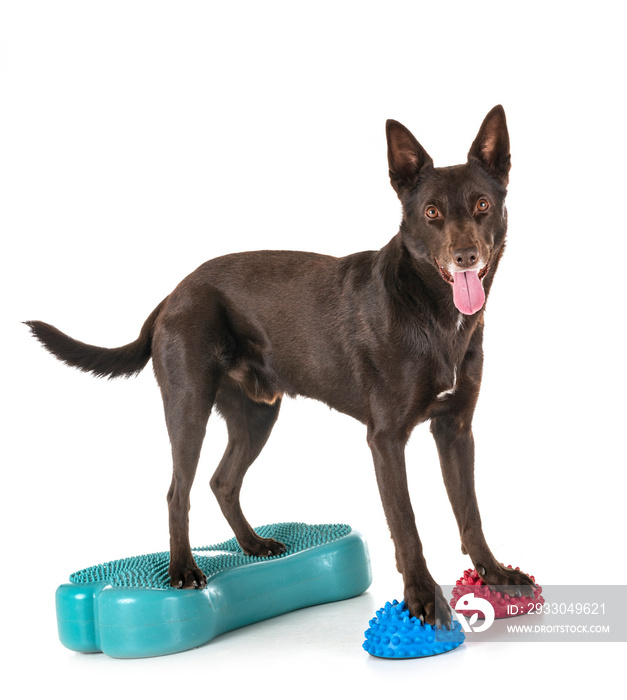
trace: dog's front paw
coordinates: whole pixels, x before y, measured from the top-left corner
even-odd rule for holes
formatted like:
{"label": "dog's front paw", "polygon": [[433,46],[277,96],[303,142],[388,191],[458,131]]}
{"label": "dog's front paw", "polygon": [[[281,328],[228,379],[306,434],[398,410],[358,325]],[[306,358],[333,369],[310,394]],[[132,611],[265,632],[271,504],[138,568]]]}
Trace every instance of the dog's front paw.
{"label": "dog's front paw", "polygon": [[512,597],[534,597],[535,587],[535,583],[529,576],[518,569],[514,569],[495,562],[494,564],[484,566],[480,563],[475,565],[476,571],[484,582],[489,586]]}
{"label": "dog's front paw", "polygon": [[188,589],[205,588],[207,581],[206,575],[194,564],[186,565],[179,565],[171,564],[169,568],[170,583],[172,588],[183,589]]}
{"label": "dog's front paw", "polygon": [[416,618],[427,624],[450,628],[451,620],[451,613],[449,605],[442,592],[441,588],[433,581],[410,585],[405,586],[404,597],[405,604],[409,610],[411,616]]}

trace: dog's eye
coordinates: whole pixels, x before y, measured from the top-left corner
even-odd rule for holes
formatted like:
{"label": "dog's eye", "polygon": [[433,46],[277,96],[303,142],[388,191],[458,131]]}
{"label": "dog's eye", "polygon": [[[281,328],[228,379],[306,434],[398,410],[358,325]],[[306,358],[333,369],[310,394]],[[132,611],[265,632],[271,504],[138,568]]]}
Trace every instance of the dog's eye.
{"label": "dog's eye", "polygon": [[488,210],[490,205],[487,199],[483,198],[480,198],[477,202],[476,206],[476,210],[480,212],[484,212]]}
{"label": "dog's eye", "polygon": [[425,214],[427,218],[434,219],[439,218],[440,214],[438,210],[435,206],[431,205],[430,205],[425,209]]}

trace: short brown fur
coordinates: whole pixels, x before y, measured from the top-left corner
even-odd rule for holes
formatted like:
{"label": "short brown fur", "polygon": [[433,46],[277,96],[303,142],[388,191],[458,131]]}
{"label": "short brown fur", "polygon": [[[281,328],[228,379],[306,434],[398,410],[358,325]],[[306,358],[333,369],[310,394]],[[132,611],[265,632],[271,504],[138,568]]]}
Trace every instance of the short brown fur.
{"label": "short brown fur", "polygon": [[[185,279],[149,316],[136,342],[112,350],[81,344],[41,321],[28,322],[33,334],[62,361],[100,376],[127,376],[139,372],[151,357],[162,394],[173,456],[173,480],[168,493],[172,586],[188,588],[204,586],[205,578],[193,559],[188,536],[189,498],[208,419],[214,406],[225,419],[228,430],[228,445],[210,485],[243,550],[259,557],[283,553],[283,544],[257,536],[243,515],[238,497],[245,473],[263,448],[278,416],[283,395],[313,397],[358,420],[366,426],[382,501],[396,550],[397,565],[404,578],[405,600],[412,614],[430,623],[451,621],[449,608],[423,557],[407,485],[404,448],[414,426],[429,419],[440,458],[443,477],[458,525],[463,548],[487,584],[506,586],[511,594],[533,595],[532,580],[524,574],[501,566],[488,547],[482,529],[474,486],[474,444],[471,425],[482,377],[484,309],[463,317],[452,302],[451,271],[470,269],[477,259],[487,260],[482,282],[488,296],[504,248],[507,220],[504,203],[510,165],[509,138],[503,109],[498,105],[487,115],[463,165],[436,169],[428,154],[405,127],[391,120],[387,123],[388,154],[391,182],[404,207],[399,233],[379,251],[366,251],[340,258],[293,251],[259,251],[226,256],[207,262]],[[490,204],[486,212],[477,208],[480,197]]]}

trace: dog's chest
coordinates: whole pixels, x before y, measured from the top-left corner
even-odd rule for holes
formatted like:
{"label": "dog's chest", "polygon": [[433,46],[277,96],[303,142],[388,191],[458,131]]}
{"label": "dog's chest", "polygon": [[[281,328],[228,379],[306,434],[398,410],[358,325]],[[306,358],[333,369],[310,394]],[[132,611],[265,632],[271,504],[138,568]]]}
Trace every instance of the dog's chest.
{"label": "dog's chest", "polygon": [[420,384],[422,388],[422,405],[428,414],[445,405],[454,397],[459,398],[460,383],[465,370],[467,354],[472,333],[469,328],[464,328],[464,321],[456,326],[454,332],[444,333],[433,337],[429,348],[428,359],[424,362],[420,378]]}
{"label": "dog's chest", "polygon": [[445,389],[439,392],[436,396],[436,400],[440,400],[445,398],[450,395],[454,394],[457,388],[457,379],[458,369],[456,365],[453,368],[453,375],[451,384],[450,388]]}

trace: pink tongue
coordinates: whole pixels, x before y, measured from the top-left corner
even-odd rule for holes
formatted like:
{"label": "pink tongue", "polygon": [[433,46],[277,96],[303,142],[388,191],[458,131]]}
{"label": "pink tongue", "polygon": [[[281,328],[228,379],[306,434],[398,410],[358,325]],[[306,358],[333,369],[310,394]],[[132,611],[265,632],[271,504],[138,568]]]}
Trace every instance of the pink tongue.
{"label": "pink tongue", "polygon": [[454,272],[454,282],[453,286],[454,300],[455,305],[460,312],[466,315],[472,315],[481,309],[485,301],[485,295],[481,281],[478,276],[478,271],[473,271]]}

